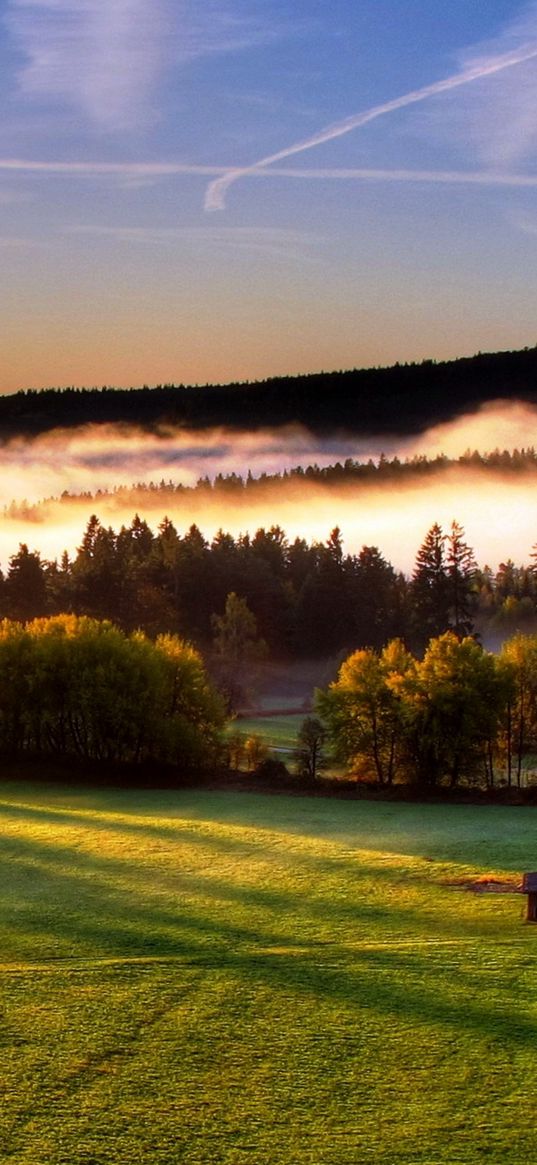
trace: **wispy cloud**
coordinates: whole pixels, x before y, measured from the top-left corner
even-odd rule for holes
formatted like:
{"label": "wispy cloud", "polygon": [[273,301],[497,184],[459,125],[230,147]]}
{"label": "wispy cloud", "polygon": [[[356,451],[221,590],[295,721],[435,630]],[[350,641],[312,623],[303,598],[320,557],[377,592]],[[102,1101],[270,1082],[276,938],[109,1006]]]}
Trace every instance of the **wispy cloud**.
{"label": "wispy cloud", "polygon": [[176,4],[171,0],[8,0],[7,24],[25,61],[19,75],[19,82],[24,93],[30,97],[68,103],[82,111],[92,123],[105,130],[119,130],[137,126],[151,114],[152,98],[160,76],[169,68],[183,65],[201,56],[238,50],[266,40],[276,33],[269,22],[236,13],[225,0],[207,0],[202,4],[189,0]]}
{"label": "wispy cloud", "polygon": [[112,238],[121,243],[150,246],[168,246],[179,243],[192,247],[206,249],[224,249],[239,252],[254,252],[287,260],[309,260],[313,250],[324,241],[312,233],[280,228],[237,227],[223,228],[192,227],[178,228],[127,227],[104,226],[89,224],[71,228],[68,233],[80,234]]}
{"label": "wispy cloud", "polygon": [[[454,101],[446,103],[442,126],[434,126],[438,136],[451,135],[454,141],[462,142],[486,165],[508,167],[531,156],[537,144],[537,69],[531,57],[516,69],[505,72],[493,82],[476,86],[466,99],[463,107]],[[494,54],[519,50],[522,46],[537,43],[537,0],[531,0],[511,22],[494,38],[461,55],[461,67],[477,64]]]}
{"label": "wispy cloud", "polygon": [[[262,180],[281,178],[293,180],[346,181],[490,186],[532,188],[537,187],[537,174],[497,170],[431,170],[410,168],[332,167],[271,167],[266,169],[258,167],[240,172],[241,176]],[[178,176],[218,177],[230,174],[230,166],[173,162],[111,162],[103,161],[73,162],[8,158],[0,158],[0,171],[80,179],[108,178],[148,180]],[[9,195],[8,201],[17,201],[23,196]]]}
{"label": "wispy cloud", "polygon": [[185,174],[209,176],[226,172],[226,166],[193,164],[177,162],[126,162],[88,161],[38,160],[15,158],[0,158],[0,171],[71,176],[76,177],[114,176],[125,177],[161,177]]}
{"label": "wispy cloud", "polygon": [[537,237],[537,218],[533,215],[519,211],[509,213],[508,218],[511,225],[525,234],[533,237]]}
{"label": "wispy cloud", "polygon": [[45,246],[45,244],[37,240],[29,238],[16,236],[4,236],[0,235],[0,251],[5,250],[23,250],[32,249]]}
{"label": "wispy cloud", "polygon": [[282,177],[301,180],[331,180],[373,182],[456,185],[499,186],[526,188],[537,188],[537,175],[503,171],[469,170],[428,170],[396,168],[392,169],[374,168],[292,168],[288,167],[282,168],[272,167],[268,170],[256,169],[248,173],[248,177],[259,178]]}
{"label": "wispy cloud", "polygon": [[[534,61],[537,57],[537,22],[531,39],[517,44],[506,51],[471,59],[462,70],[443,79],[372,107],[329,126],[309,137],[270,155],[263,157],[248,167],[236,168],[210,183],[206,193],[205,206],[207,210],[215,210],[224,208],[227,190],[243,176],[342,137],[377,119],[418,104],[438,95],[444,94]],[[518,39],[513,31],[511,39]]]}
{"label": "wispy cloud", "polygon": [[9,0],[8,25],[25,59],[19,78],[23,91],[31,97],[66,100],[83,111],[91,121],[107,129],[126,128],[140,117],[161,65],[166,41],[166,16],[161,0],[57,0]]}
{"label": "wispy cloud", "polygon": [[212,54],[242,51],[277,39],[291,30],[291,26],[278,21],[273,13],[263,17],[253,11],[249,13],[243,5],[239,12],[234,0],[191,0],[182,0],[172,39],[172,49],[175,59],[183,62]]}

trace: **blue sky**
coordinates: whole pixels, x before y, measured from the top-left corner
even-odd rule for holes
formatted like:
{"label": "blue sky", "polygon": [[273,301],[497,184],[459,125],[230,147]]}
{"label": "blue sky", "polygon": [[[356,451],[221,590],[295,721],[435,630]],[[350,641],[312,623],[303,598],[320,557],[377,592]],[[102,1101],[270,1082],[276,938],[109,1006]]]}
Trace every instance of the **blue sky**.
{"label": "blue sky", "polygon": [[76,0],[0,0],[0,254],[2,266],[1,391],[48,385],[219,381],[461,354],[537,343],[537,3],[417,0],[274,0]]}

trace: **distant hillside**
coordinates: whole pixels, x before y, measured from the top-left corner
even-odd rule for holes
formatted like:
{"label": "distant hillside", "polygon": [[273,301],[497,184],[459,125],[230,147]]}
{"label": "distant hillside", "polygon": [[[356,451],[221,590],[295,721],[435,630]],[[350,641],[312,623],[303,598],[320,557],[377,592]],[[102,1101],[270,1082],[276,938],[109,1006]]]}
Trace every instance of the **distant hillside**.
{"label": "distant hillside", "polygon": [[516,352],[481,354],[448,362],[427,361],[390,367],[275,378],[261,382],[195,387],[169,385],[137,389],[62,389],[29,390],[0,398],[0,441],[16,435],[33,436],[58,427],[72,427],[84,424],[128,423],[152,430],[165,426],[178,426],[199,431],[221,426],[247,431],[299,423],[319,436],[343,431],[354,435],[416,434],[435,423],[447,421],[486,402],[502,399],[537,403],[537,347]]}

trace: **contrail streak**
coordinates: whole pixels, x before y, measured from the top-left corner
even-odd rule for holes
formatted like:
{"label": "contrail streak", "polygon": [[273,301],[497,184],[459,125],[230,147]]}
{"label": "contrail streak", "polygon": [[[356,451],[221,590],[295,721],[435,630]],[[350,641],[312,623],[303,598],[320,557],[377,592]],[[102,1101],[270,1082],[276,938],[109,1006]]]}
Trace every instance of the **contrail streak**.
{"label": "contrail streak", "polygon": [[452,90],[537,57],[537,45],[528,44],[521,49],[482,61],[458,73],[352,116],[325,128],[311,137],[266,157],[246,167],[232,169],[209,184],[205,198],[205,210],[224,209],[226,192],[240,178],[254,173],[262,168],[336,139],[380,117],[425,100],[430,97]]}
{"label": "contrail streak", "polygon": [[405,169],[359,168],[312,168],[272,167],[268,170],[259,168],[247,172],[250,178],[278,178],[318,180],[354,180],[376,182],[469,185],[523,187],[537,187],[537,175],[518,173],[510,171],[457,171]]}
{"label": "contrail streak", "polygon": [[[275,167],[264,169],[259,164],[250,169],[238,172],[238,176],[245,174],[255,179],[332,180],[401,183],[414,183],[526,187],[537,187],[537,175],[505,171],[423,170],[399,168],[390,169],[355,167],[339,168]],[[205,177],[210,176],[227,176],[235,171],[227,165],[204,165],[169,162],[103,162],[99,161],[75,162],[0,158],[0,172],[15,172],[90,179],[94,177],[162,177],[188,175]]]}
{"label": "contrail streak", "polygon": [[0,171],[6,171],[65,175],[88,176],[98,175],[139,176],[194,175],[218,175],[226,172],[227,168],[223,166],[200,165],[187,163],[135,163],[90,161],[86,162],[62,161],[37,161],[13,158],[0,158]]}

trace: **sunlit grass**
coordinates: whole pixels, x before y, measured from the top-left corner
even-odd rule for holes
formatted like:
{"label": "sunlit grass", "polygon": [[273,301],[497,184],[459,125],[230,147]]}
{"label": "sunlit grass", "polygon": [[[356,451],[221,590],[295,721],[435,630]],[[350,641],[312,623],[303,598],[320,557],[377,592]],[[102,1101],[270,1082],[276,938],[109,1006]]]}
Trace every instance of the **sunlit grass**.
{"label": "sunlit grass", "polygon": [[306,714],[281,714],[242,718],[231,722],[230,730],[240,732],[246,736],[256,735],[260,736],[270,749],[285,750],[292,754],[297,747],[297,736]]}
{"label": "sunlit grass", "polygon": [[473,894],[450,885],[455,878],[510,875],[537,867],[537,810],[500,807],[403,805],[201,792],[80,791],[9,784],[0,787],[0,957],[2,984],[0,1159],[26,1165],[109,1165],[125,1161],[151,1165],[238,1165],[353,1165],[371,1160],[385,1165],[440,1165],[532,1162],[534,1131],[527,1109],[537,1078],[537,928],[524,925],[521,895]]}

